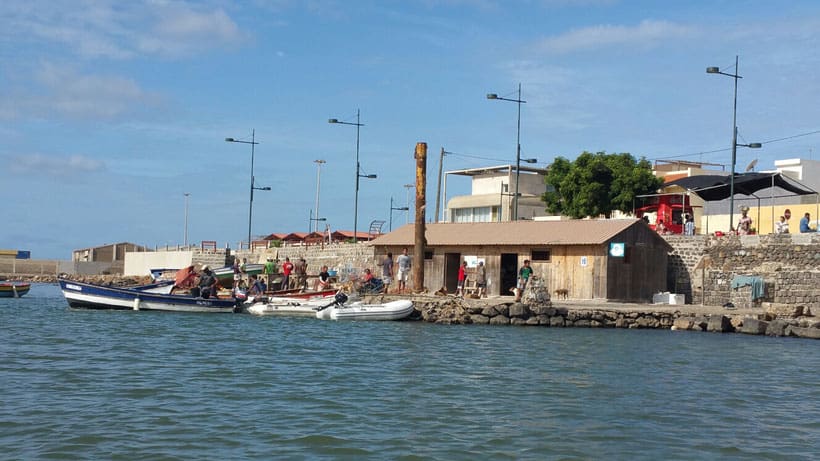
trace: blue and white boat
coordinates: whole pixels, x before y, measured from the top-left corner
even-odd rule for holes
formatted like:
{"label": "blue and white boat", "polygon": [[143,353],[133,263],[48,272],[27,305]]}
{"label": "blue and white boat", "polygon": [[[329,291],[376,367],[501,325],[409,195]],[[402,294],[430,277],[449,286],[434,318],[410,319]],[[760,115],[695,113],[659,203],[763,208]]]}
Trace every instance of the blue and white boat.
{"label": "blue and white boat", "polygon": [[70,307],[75,308],[99,309],[138,310],[148,310],[186,312],[202,312],[229,313],[234,312],[238,302],[233,298],[207,298],[194,297],[190,295],[161,293],[156,291],[170,290],[173,285],[173,280],[170,286],[166,284],[154,284],[136,287],[123,287],[105,286],[61,279],[59,279],[60,288]]}

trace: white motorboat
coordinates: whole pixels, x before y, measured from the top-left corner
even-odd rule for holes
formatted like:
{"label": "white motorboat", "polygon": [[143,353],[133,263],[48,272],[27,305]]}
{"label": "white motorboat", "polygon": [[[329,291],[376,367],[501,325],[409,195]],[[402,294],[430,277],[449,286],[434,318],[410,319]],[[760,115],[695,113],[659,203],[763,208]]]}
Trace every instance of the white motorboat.
{"label": "white motorboat", "polygon": [[256,315],[296,315],[313,316],[321,308],[326,307],[330,304],[336,302],[334,296],[318,296],[311,298],[281,297],[269,297],[264,300],[257,300],[245,308],[246,312]]}
{"label": "white motorboat", "polygon": [[317,318],[327,320],[361,320],[380,321],[399,320],[407,317],[413,313],[414,309],[412,301],[406,300],[398,300],[385,303],[371,304],[366,304],[360,301],[346,304],[347,298],[345,296],[341,303],[337,294],[336,301],[326,307],[317,310],[315,314]]}

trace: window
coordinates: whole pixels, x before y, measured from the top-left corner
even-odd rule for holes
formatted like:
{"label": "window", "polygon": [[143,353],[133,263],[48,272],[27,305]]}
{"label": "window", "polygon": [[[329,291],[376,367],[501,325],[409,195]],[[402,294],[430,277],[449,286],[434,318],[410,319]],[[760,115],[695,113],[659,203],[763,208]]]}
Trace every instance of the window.
{"label": "window", "polygon": [[433,251],[425,251],[424,254],[424,259],[427,260],[432,260],[433,258]]}
{"label": "window", "polygon": [[453,209],[452,212],[453,217],[452,222],[489,222],[493,221],[494,212],[496,207],[491,207],[486,207],[462,208]]}
{"label": "window", "polygon": [[550,250],[547,249],[543,250],[531,250],[531,261],[539,261],[546,262],[550,261]]}

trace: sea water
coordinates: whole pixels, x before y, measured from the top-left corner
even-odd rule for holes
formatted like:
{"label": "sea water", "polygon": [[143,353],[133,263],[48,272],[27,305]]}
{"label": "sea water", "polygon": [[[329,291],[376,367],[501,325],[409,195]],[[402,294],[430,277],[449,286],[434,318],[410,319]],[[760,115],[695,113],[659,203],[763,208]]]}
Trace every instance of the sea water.
{"label": "sea water", "polygon": [[236,314],[184,314],[155,312],[70,310],[56,285],[36,285],[21,299],[0,299],[0,459],[442,459],[816,459],[820,450],[820,384],[818,380],[820,342],[802,339],[646,330],[476,326],[442,326],[416,322],[334,322],[308,318],[258,317]]}

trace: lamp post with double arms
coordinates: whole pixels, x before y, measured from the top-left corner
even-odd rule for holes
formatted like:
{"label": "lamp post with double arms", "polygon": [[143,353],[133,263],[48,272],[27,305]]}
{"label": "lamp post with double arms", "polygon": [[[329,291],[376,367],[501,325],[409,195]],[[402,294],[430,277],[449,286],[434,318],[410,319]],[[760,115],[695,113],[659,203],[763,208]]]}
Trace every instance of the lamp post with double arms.
{"label": "lamp post with double arms", "polygon": [[738,144],[737,139],[737,98],[738,80],[742,78],[738,73],[739,58],[736,54],[735,74],[726,73],[720,71],[719,67],[707,67],[706,72],[712,74],[718,74],[728,76],[734,79],[733,125],[733,129],[731,153],[730,200],[729,208],[730,230],[734,230],[734,182],[736,163],[736,154],[738,146],[753,148],[759,148],[763,145],[759,143]]}
{"label": "lamp post with double arms", "polygon": [[251,156],[250,179],[249,217],[248,230],[248,248],[251,249],[252,214],[253,210],[253,206],[254,190],[271,191],[270,187],[255,187],[254,168],[255,145],[260,144],[255,141],[255,128],[252,131],[252,141],[246,141],[233,138],[225,138],[226,142],[234,143],[251,144]]}
{"label": "lamp post with double arms", "polygon": [[356,122],[347,122],[332,118],[328,120],[329,123],[334,124],[350,125],[356,127],[356,147],[355,186],[354,209],[354,234],[353,236],[354,242],[358,242],[357,226],[358,216],[358,204],[359,182],[360,178],[374,179],[378,176],[374,174],[362,175],[360,172],[359,154],[360,134],[360,127],[365,125],[360,122],[360,112],[357,108]]}
{"label": "lamp post with double arms", "polygon": [[501,97],[494,93],[487,94],[486,97],[491,100],[500,100],[505,101],[514,102],[518,105],[517,130],[516,163],[516,174],[515,183],[513,220],[518,220],[518,214],[519,190],[520,168],[520,157],[521,151],[520,136],[521,114],[521,104],[526,103],[527,102],[521,99],[521,83],[518,84],[518,99],[512,99]]}

